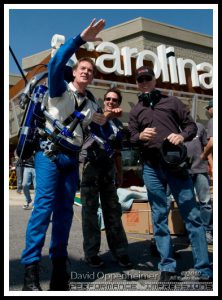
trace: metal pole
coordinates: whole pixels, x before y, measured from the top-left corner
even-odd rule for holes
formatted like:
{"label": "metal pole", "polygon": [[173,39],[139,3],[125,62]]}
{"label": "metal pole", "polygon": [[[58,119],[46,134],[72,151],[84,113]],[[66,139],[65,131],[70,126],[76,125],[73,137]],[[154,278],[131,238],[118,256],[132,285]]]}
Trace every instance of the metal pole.
{"label": "metal pole", "polygon": [[26,85],[28,82],[23,72],[23,71],[20,66],[12,50],[10,46],[9,47],[10,52],[13,57],[13,59],[14,59],[17,66],[25,82]]}

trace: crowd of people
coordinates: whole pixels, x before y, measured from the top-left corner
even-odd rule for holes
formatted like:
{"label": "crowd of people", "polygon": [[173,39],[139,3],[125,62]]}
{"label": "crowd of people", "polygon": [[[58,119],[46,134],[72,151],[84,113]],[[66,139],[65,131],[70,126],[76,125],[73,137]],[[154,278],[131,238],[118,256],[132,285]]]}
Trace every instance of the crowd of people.
{"label": "crowd of people", "polygon": [[[49,290],[68,290],[70,275],[67,270],[69,232],[72,224],[74,198],[80,180],[80,191],[82,206],[83,249],[86,263],[93,267],[102,267],[104,262],[98,254],[100,249],[101,235],[97,214],[98,206],[102,208],[108,245],[111,252],[120,267],[129,268],[133,266],[127,250],[128,242],[121,219],[122,211],[118,200],[117,189],[122,183],[121,151],[123,135],[123,125],[119,119],[122,113],[121,105],[122,97],[120,90],[114,87],[105,92],[103,110],[87,88],[92,81],[96,70],[93,60],[87,57],[80,58],[72,68],[73,81],[67,82],[64,76],[68,61],[81,45],[87,42],[93,42],[102,40],[97,36],[105,25],[105,20],[94,21],[74,38],[69,39],[52,57],[48,66],[48,84],[49,94],[47,110],[54,118],[67,125],[72,135],[66,136],[55,130],[50,122],[46,121],[47,134],[40,136],[39,145],[35,152],[34,164],[23,165],[23,189],[26,200],[24,208],[28,208],[32,200],[28,192],[32,178],[35,189],[35,197],[33,209],[27,226],[25,247],[22,252],[21,261],[25,268],[23,291],[42,291],[39,276],[39,264],[41,260],[41,254],[50,220],[52,224],[51,240],[49,254],[52,264],[52,271]],[[168,226],[168,203],[169,189],[179,208],[192,248],[194,266],[200,281],[213,281],[212,263],[209,261],[207,244],[213,243],[212,204],[209,182],[209,170],[208,157],[212,155],[212,117],[207,132],[201,124],[195,123],[186,106],[176,97],[163,95],[156,87],[156,80],[153,68],[146,66],[136,69],[136,81],[139,92],[137,104],[131,109],[129,116],[129,130],[131,144],[139,147],[143,169],[143,178],[151,208],[155,243],[160,256],[159,268],[160,272],[160,281],[175,281],[177,269],[176,259],[173,255],[172,242]],[[75,111],[84,115],[82,122],[75,122]],[[212,115],[214,105],[210,102],[206,109]],[[55,142],[55,134],[60,137],[60,145]],[[166,158],[163,154],[163,148],[167,146]],[[184,144],[187,148],[187,153],[184,157]],[[22,184],[18,182],[18,193]]]}

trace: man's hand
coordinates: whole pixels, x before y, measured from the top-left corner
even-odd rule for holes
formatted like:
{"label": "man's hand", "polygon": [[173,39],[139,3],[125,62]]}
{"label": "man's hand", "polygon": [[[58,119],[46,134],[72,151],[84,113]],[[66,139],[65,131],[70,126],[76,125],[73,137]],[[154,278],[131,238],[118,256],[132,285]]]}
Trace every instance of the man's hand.
{"label": "man's hand", "polygon": [[92,120],[94,122],[99,125],[104,125],[107,121],[107,117],[100,113],[95,112],[93,115]]}
{"label": "man's hand", "polygon": [[156,130],[156,128],[145,128],[143,132],[140,133],[139,138],[140,140],[145,141],[151,140],[155,138],[157,133]]}
{"label": "man's hand", "polygon": [[109,111],[105,111],[104,114],[108,119],[118,118],[122,116],[122,109],[120,108],[113,108],[113,109]]}
{"label": "man's hand", "polygon": [[183,136],[179,134],[171,133],[167,138],[169,141],[170,142],[175,145],[177,145],[181,143],[183,143],[184,139],[184,138]]}
{"label": "man's hand", "polygon": [[80,35],[83,40],[87,42],[103,41],[101,40],[103,39],[96,37],[99,32],[104,28],[105,24],[105,20],[101,19],[100,19],[97,23],[95,18],[94,18],[88,27],[85,29],[83,31]]}

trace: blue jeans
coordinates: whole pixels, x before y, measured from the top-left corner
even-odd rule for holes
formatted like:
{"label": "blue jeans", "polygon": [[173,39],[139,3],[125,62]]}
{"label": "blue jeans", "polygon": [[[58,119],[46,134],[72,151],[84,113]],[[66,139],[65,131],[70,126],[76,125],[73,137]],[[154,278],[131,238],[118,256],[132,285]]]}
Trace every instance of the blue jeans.
{"label": "blue jeans", "polygon": [[22,166],[18,165],[17,167],[16,165],[16,170],[17,186],[17,192],[21,192],[22,190],[23,173],[24,168]]}
{"label": "blue jeans", "polygon": [[61,153],[57,155],[56,162],[52,162],[49,158],[43,155],[43,152],[39,151],[35,155],[36,186],[36,190],[33,210],[27,226],[26,237],[26,246],[22,253],[21,263],[28,264],[41,260],[41,251],[45,241],[46,233],[50,222],[51,214],[52,216],[52,226],[51,239],[49,253],[51,258],[68,256],[67,249],[69,234],[72,222],[73,214],[73,207],[75,194],[78,186],[79,175],[78,168],[78,162],[76,158],[65,155]]}
{"label": "blue jeans", "polygon": [[33,181],[34,190],[35,188],[35,169],[30,167],[24,167],[23,177],[22,186],[23,186],[23,190],[26,200],[27,204],[31,202],[32,202],[31,196],[30,193],[30,187]]}
{"label": "blue jeans", "polygon": [[191,243],[194,263],[194,267],[200,275],[212,276],[212,271],[209,263],[207,241],[206,243],[205,231],[202,225],[199,212],[195,198],[193,186],[191,177],[181,178],[168,170],[163,168],[159,165],[156,167],[152,167],[144,163],[143,172],[143,177],[147,190],[152,212],[152,216],[154,228],[154,235],[157,247],[161,257],[161,260],[159,264],[159,270],[172,272],[176,271],[176,262],[172,255],[172,243],[170,233],[168,227],[168,219],[167,196],[166,192],[167,190],[167,183],[176,201],[185,224],[186,229]]}
{"label": "blue jeans", "polygon": [[207,173],[199,173],[197,174],[193,174],[191,175],[194,186],[198,200],[199,200],[200,212],[200,216],[204,227],[206,231],[208,231],[212,233],[213,229],[213,211],[212,204],[211,195],[210,191],[209,178]]}

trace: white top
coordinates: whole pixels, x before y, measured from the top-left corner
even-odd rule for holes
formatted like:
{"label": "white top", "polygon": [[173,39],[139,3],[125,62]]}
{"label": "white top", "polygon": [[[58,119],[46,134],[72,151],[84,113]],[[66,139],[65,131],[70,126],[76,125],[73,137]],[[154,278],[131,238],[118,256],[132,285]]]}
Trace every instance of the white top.
{"label": "white top", "polygon": [[[71,81],[67,86],[67,90],[63,93],[61,97],[48,98],[47,109],[48,113],[56,119],[63,123],[66,118],[70,116],[75,110],[75,98],[77,101],[79,107],[86,97],[86,102],[81,112],[85,117],[83,120],[81,126],[79,123],[73,133],[74,138],[67,138],[62,135],[61,136],[69,142],[77,146],[82,146],[83,140],[83,130],[89,125],[92,120],[92,117],[99,107],[99,105],[91,100],[85,96],[82,97],[76,94],[76,89]],[[46,120],[46,128],[53,132],[54,130],[53,126]],[[66,127],[69,128],[69,126]]]}

